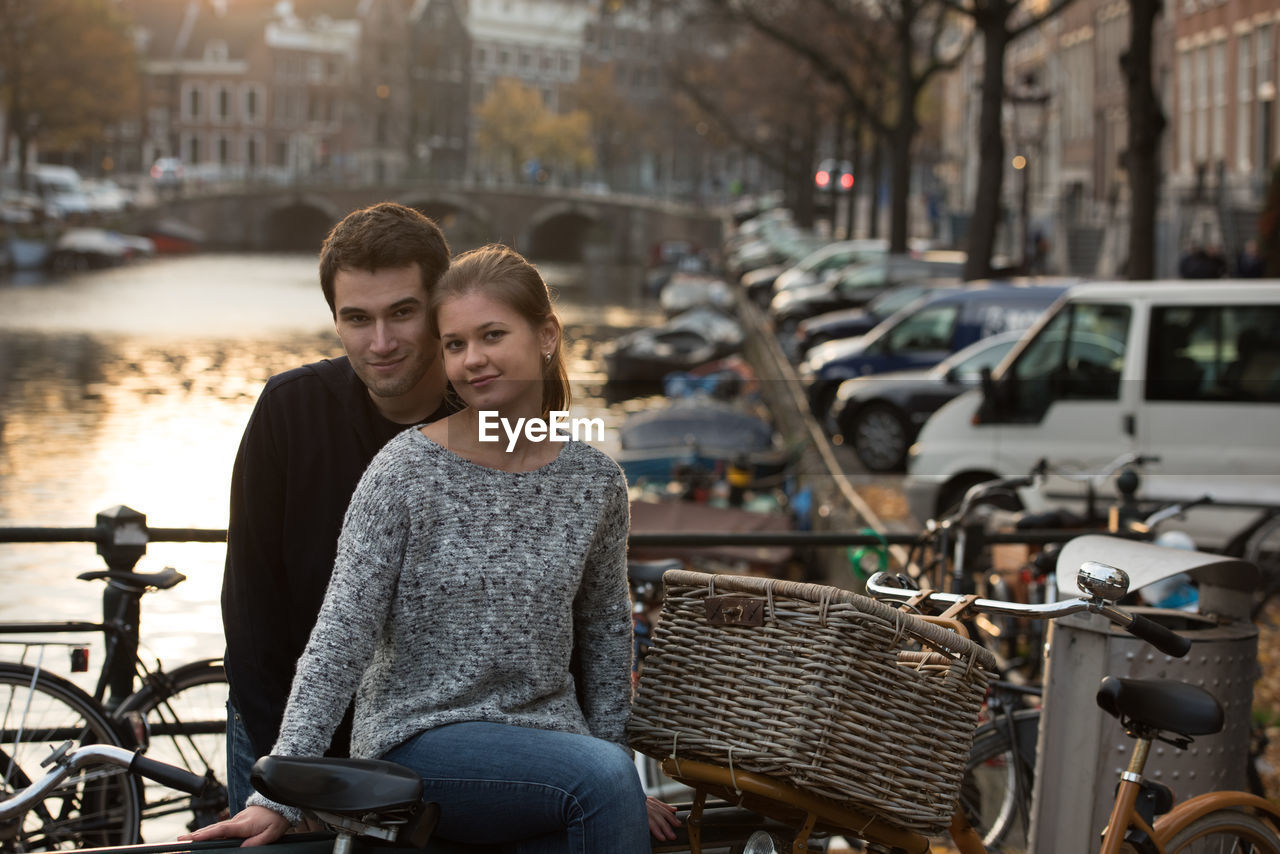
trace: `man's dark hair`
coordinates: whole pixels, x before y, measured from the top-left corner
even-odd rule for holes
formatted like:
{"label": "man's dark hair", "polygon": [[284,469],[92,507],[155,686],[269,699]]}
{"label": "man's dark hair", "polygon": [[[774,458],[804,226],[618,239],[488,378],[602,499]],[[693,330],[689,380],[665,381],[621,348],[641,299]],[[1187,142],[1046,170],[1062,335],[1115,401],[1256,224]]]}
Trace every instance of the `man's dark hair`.
{"label": "man's dark hair", "polygon": [[423,286],[429,294],[439,278],[449,266],[450,250],[443,234],[435,222],[416,210],[396,203],[384,202],[349,213],[330,232],[323,243],[320,254],[320,277],[322,289],[332,313],[336,316],[334,284],[338,271],[343,269],[377,271],[382,269],[404,267],[414,263],[418,265]]}

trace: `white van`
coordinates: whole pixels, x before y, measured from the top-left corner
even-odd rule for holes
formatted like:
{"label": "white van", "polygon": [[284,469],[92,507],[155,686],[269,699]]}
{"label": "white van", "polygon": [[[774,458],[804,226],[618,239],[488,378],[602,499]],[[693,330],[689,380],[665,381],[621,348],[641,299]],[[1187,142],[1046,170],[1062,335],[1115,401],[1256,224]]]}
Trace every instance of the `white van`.
{"label": "white van", "polygon": [[[1159,458],[1142,467],[1140,499],[1156,503],[1210,495],[1219,503],[1280,504],[1280,280],[1204,280],[1094,283],[1073,286],[998,366],[984,387],[951,400],[927,421],[909,455],[905,489],[913,514],[923,521],[952,506],[970,484],[993,477],[1025,475],[1043,458],[1057,471],[1096,472],[1127,451]],[[1192,510],[1185,527],[1202,547],[1220,547],[1259,513],[1254,508]],[[1029,510],[1063,505],[1079,511],[1086,486],[1080,479],[1050,478],[1043,488],[1019,493]],[[1086,337],[1111,339],[1117,349],[1083,346]],[[1113,490],[1098,495],[1110,503]]]}

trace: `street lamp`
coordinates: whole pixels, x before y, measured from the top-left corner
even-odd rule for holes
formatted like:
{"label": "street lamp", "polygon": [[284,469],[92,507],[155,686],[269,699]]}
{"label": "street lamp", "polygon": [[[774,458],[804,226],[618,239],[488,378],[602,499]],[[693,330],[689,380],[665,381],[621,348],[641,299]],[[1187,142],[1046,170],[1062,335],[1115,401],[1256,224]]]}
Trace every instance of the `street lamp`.
{"label": "street lamp", "polygon": [[1020,174],[1020,224],[1019,232],[1022,244],[1021,267],[1024,273],[1031,274],[1038,252],[1031,239],[1030,224],[1030,164],[1027,153],[1034,147],[1037,158],[1042,154],[1049,93],[1039,86],[1036,71],[1024,75],[1019,86],[1005,97],[1013,106],[1014,141],[1017,152],[1011,161],[1012,168]]}

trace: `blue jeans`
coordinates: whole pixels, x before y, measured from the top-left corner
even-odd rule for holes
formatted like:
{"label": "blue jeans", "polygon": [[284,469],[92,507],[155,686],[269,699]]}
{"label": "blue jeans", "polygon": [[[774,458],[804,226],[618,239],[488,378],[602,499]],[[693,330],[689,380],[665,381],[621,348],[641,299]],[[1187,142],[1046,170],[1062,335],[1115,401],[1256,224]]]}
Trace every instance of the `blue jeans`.
{"label": "blue jeans", "polygon": [[254,791],[250,782],[250,773],[256,758],[241,717],[232,703],[228,700],[227,707],[226,743],[227,763],[227,781],[229,809],[232,816],[244,809],[246,800]]}
{"label": "blue jeans", "polygon": [[425,780],[424,798],[441,806],[437,836],[458,842],[493,845],[521,854],[648,854],[651,850],[644,793],[632,758],[620,746],[588,736],[484,722],[466,722],[443,726],[424,732],[388,751],[382,758],[413,768]]}

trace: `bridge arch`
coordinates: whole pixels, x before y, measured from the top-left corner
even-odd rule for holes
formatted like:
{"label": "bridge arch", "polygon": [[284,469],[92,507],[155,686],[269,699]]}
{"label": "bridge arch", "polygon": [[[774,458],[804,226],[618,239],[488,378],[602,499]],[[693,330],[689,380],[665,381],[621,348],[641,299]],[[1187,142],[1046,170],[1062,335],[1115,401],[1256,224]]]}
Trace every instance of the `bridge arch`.
{"label": "bridge arch", "polygon": [[281,251],[316,252],[330,230],[345,215],[327,200],[319,197],[299,196],[271,207],[265,215],[263,232],[265,249]]}
{"label": "bridge arch", "polygon": [[596,206],[574,201],[564,201],[551,204],[536,211],[530,218],[523,243],[526,255],[540,260],[577,262],[584,260],[589,247],[599,244],[607,244],[609,240],[607,219]]}
{"label": "bridge arch", "polygon": [[433,194],[425,197],[409,197],[399,200],[401,204],[414,208],[435,221],[443,231],[452,251],[456,252],[480,246],[492,241],[495,228],[490,213],[483,207],[473,203],[463,197],[451,194]]}

